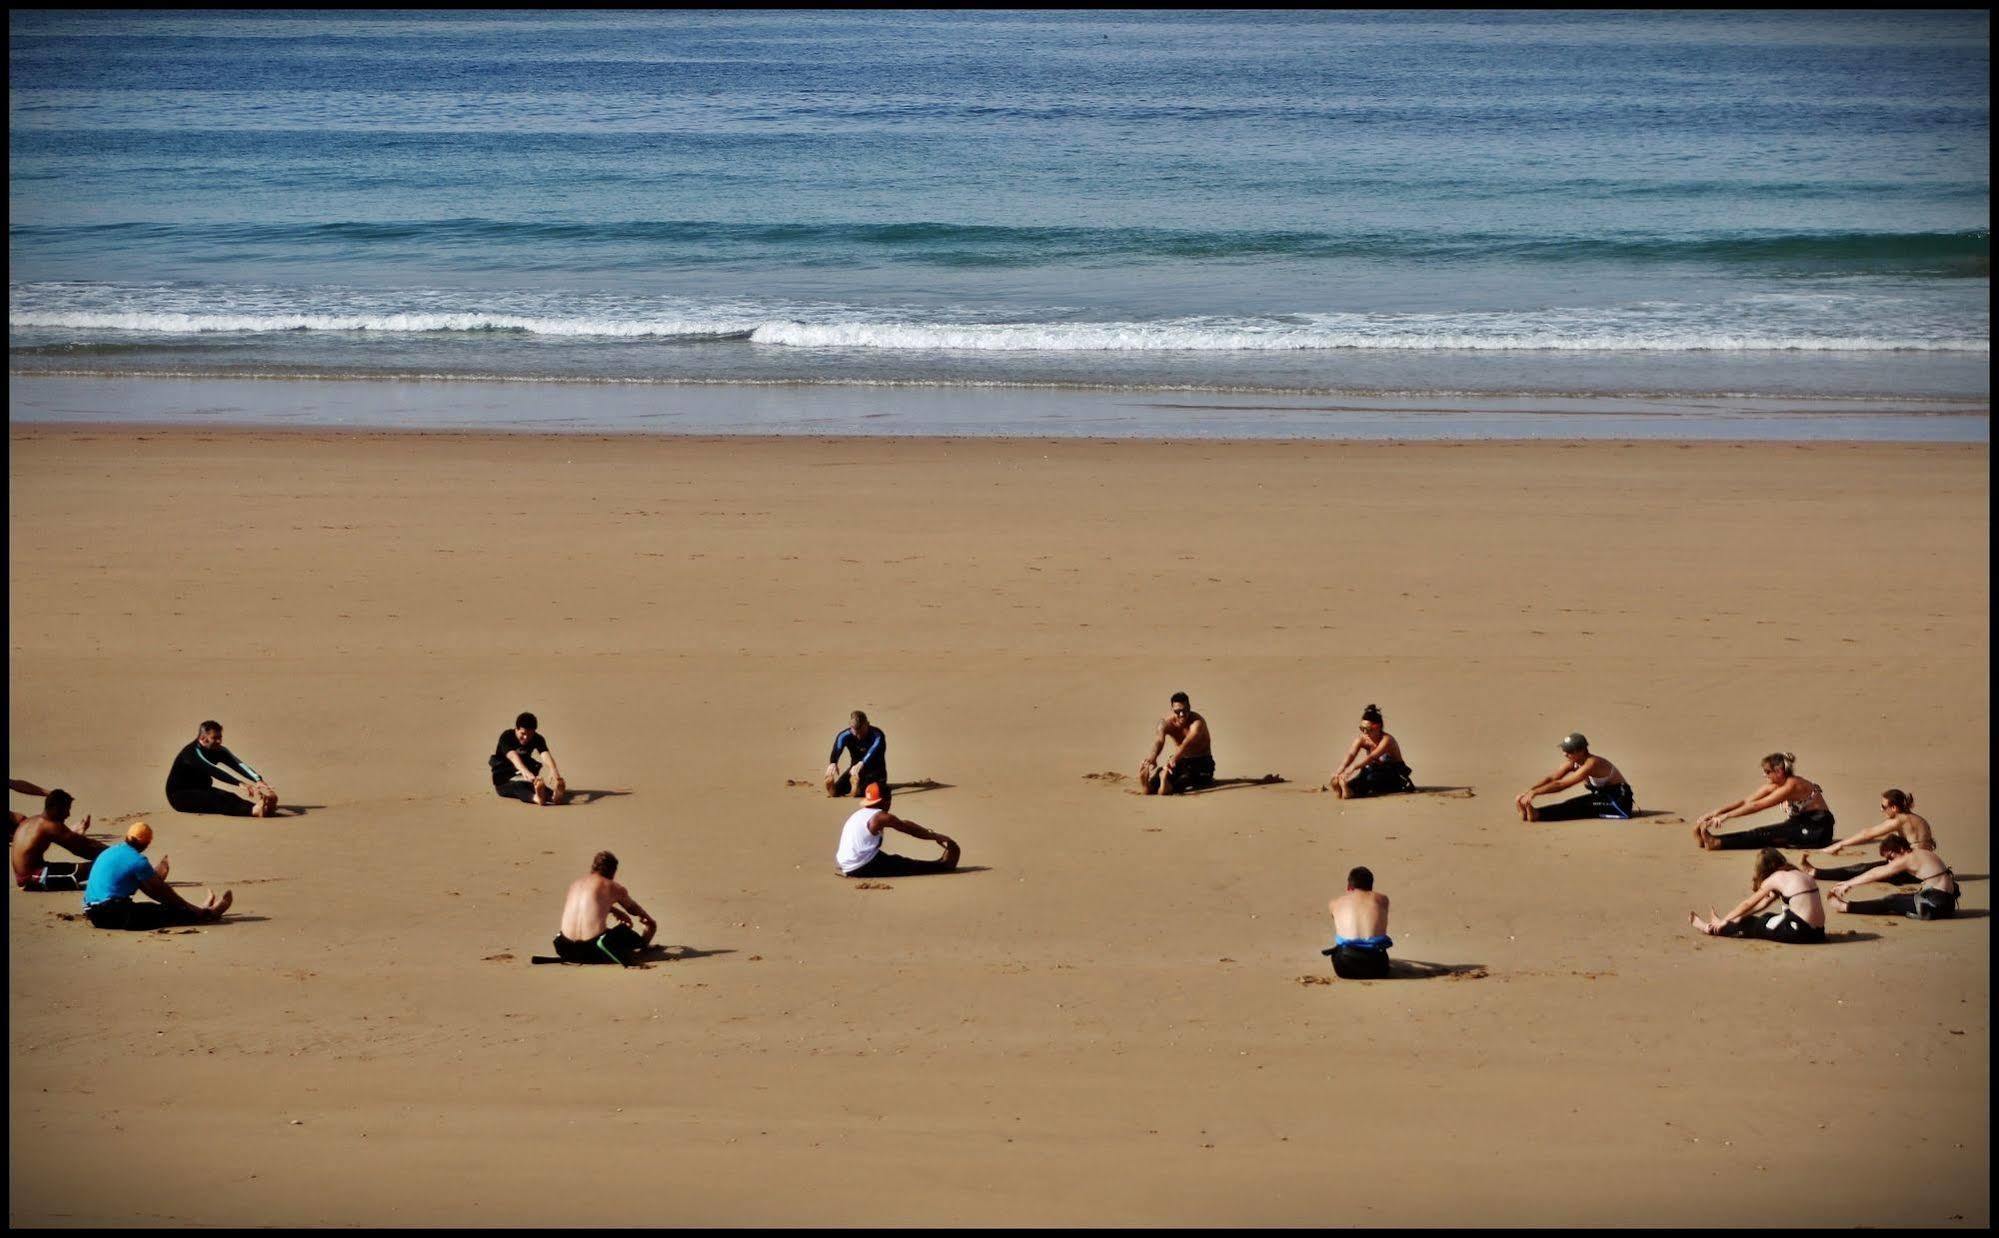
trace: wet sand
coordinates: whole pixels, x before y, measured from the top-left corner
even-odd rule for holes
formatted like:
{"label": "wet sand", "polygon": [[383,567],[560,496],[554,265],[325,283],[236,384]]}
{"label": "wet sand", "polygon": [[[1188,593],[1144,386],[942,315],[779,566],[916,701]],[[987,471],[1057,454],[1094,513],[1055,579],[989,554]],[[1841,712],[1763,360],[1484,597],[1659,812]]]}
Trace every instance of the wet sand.
{"label": "wet sand", "polygon": [[[198,931],[121,935],[88,929],[74,895],[10,895],[12,1223],[31,1224],[1493,1224],[1804,1225],[1989,1223],[1989,451],[1986,445],[1466,444],[612,438],[13,426],[10,433],[10,774],[68,788],[99,825],[144,814],[180,881],[236,890],[236,915]],[[1958,921],[1840,918],[1822,948],[1696,938],[1685,916],[1746,894],[1750,854],[1698,852],[1690,820],[1750,790],[1773,747],[1823,785],[1844,830],[1870,823],[1882,787],[1912,789],[1966,887]],[[936,780],[896,809],[961,841],[966,870],[861,890],[830,867],[845,805],[807,785],[854,707],[888,730],[893,778]],[[673,957],[634,971],[529,966],[556,930],[561,893],[599,847],[613,849]],[[174,815],[160,789],[171,756],[207,716],[305,815],[267,822]],[[1628,773],[1648,818],[1523,826],[1510,805],[1575,728]],[[1432,979],[1325,983],[1326,899],[1364,862],[1392,899],[1397,958],[1444,966]],[[1148,737],[1176,688],[1212,720],[1221,776],[1289,780],[1158,801],[1128,791]],[[538,810],[493,796],[484,757],[518,710],[533,709],[584,803]],[[1345,804],[1316,791],[1373,701],[1429,794]]]}

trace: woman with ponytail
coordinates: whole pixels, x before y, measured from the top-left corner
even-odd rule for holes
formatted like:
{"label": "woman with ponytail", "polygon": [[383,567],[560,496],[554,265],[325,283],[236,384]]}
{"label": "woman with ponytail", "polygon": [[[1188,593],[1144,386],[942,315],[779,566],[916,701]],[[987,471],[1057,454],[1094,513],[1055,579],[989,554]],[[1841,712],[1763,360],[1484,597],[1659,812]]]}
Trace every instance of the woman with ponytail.
{"label": "woman with ponytail", "polygon": [[1358,798],[1414,791],[1412,771],[1403,759],[1398,740],[1385,731],[1383,716],[1377,705],[1370,703],[1363,711],[1359,726],[1360,735],[1353,741],[1341,765],[1331,777],[1327,787],[1343,799]]}
{"label": "woman with ponytail", "polygon": [[[1699,818],[1694,829],[1697,844],[1708,850],[1760,848],[1782,846],[1811,849],[1823,848],[1832,841],[1835,821],[1819,785],[1796,774],[1793,753],[1770,753],[1760,762],[1766,782],[1748,795]],[[1786,812],[1782,820],[1743,830],[1718,835],[1713,827],[1732,818],[1747,816],[1782,804]]]}

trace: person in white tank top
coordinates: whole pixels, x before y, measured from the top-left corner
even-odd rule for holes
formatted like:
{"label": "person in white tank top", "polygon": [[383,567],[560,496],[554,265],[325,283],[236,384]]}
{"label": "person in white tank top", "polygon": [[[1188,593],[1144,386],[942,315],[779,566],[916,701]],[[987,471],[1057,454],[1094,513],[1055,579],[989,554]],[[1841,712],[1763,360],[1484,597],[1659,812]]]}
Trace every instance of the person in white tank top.
{"label": "person in white tank top", "polygon": [[[891,794],[878,782],[867,785],[862,807],[849,816],[844,825],[836,854],[836,865],[843,876],[858,878],[913,875],[952,871],[960,861],[960,848],[952,839],[913,822],[896,817],[889,809]],[[945,849],[943,856],[935,860],[918,860],[882,850],[883,832],[891,829],[937,843]]]}

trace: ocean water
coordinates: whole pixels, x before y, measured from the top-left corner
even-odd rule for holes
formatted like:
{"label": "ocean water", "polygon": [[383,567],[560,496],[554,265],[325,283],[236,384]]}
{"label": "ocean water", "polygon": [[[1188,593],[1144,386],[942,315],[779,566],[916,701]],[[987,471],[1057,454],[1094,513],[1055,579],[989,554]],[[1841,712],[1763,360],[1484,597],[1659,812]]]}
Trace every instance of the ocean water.
{"label": "ocean water", "polygon": [[11,13],[9,369],[29,374],[564,379],[657,383],[969,385],[1506,400],[1527,396],[1873,401],[1881,409],[1982,408],[1989,395],[1989,17],[1984,13],[1114,13]]}

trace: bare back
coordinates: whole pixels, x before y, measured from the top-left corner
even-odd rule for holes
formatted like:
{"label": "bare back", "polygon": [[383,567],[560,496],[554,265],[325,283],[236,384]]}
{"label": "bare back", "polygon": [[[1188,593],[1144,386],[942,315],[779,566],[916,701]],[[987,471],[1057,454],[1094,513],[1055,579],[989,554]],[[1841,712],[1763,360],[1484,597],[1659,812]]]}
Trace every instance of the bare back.
{"label": "bare back", "polygon": [[573,941],[591,941],[604,932],[606,920],[613,906],[629,899],[626,890],[617,881],[592,873],[574,881],[568,889],[561,923],[561,934]]}
{"label": "bare back", "polygon": [[1388,928],[1389,898],[1375,891],[1349,890],[1329,903],[1336,933],[1341,938],[1358,939],[1386,935]]}
{"label": "bare back", "polygon": [[13,875],[17,884],[27,881],[44,861],[47,849],[69,832],[62,823],[54,822],[41,814],[22,821],[13,836],[11,850]]}
{"label": "bare back", "polygon": [[1768,911],[1775,912],[1787,907],[1808,924],[1821,929],[1825,927],[1825,911],[1816,881],[1810,875],[1795,869],[1783,869],[1773,873],[1763,884],[1763,889],[1774,892],[1777,898]]}
{"label": "bare back", "polygon": [[1891,818],[1895,823],[1900,834],[1913,848],[1933,853],[1936,849],[1930,825],[1925,818],[1912,812],[1905,811],[1897,813]]}

